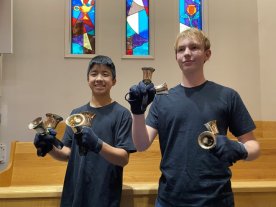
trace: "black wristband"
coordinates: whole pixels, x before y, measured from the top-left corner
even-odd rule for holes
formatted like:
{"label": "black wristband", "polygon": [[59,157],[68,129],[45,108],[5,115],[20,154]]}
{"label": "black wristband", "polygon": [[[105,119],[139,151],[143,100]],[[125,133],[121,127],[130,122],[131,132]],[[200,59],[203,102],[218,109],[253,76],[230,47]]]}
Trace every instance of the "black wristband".
{"label": "black wristband", "polygon": [[96,146],[94,150],[92,150],[96,153],[99,153],[100,152],[102,148],[103,142],[102,140],[98,138],[98,141]]}
{"label": "black wristband", "polygon": [[132,114],[136,115],[140,115],[145,113],[146,112],[142,110],[140,105],[140,108],[135,108],[131,107],[131,110]]}

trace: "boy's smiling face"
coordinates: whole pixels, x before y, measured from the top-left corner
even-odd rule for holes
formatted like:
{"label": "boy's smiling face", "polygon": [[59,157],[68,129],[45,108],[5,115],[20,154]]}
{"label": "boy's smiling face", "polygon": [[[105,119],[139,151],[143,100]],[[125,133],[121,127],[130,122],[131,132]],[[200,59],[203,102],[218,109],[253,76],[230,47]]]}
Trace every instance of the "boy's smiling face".
{"label": "boy's smiling face", "polygon": [[99,64],[95,64],[90,71],[88,75],[88,83],[90,88],[91,88],[93,95],[110,95],[110,91],[113,85],[114,86],[116,83],[116,79],[113,79],[112,73],[109,67],[105,65]]}

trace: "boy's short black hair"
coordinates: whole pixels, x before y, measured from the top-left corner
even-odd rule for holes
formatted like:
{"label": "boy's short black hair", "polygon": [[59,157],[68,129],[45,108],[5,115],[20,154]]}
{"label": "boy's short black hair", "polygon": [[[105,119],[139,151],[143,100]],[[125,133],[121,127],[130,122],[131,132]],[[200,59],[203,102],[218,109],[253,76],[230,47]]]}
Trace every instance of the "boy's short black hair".
{"label": "boy's short black hair", "polygon": [[114,64],[111,58],[107,57],[109,56],[98,55],[98,56],[93,57],[90,61],[88,65],[87,74],[87,78],[89,77],[89,73],[92,68],[95,64],[99,64],[108,66],[110,68],[112,75],[113,81],[116,77],[116,69]]}

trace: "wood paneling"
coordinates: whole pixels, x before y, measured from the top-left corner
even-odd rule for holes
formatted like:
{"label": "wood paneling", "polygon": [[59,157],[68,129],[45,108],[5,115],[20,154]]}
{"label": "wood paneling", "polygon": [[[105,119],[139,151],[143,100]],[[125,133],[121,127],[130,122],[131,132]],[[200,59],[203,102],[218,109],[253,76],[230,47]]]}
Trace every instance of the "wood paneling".
{"label": "wood paneling", "polygon": [[[58,207],[60,202],[60,197],[62,190],[62,186],[22,186],[20,187],[0,187],[0,207],[27,207]],[[235,199],[236,207],[276,207],[276,201],[275,197],[276,193],[276,181],[271,182],[269,181],[260,181],[256,182],[233,182],[233,188]],[[133,184],[125,185],[123,187],[123,193],[122,198],[121,207],[153,207],[156,198],[158,185],[156,184],[145,183],[143,184],[131,183]]]}

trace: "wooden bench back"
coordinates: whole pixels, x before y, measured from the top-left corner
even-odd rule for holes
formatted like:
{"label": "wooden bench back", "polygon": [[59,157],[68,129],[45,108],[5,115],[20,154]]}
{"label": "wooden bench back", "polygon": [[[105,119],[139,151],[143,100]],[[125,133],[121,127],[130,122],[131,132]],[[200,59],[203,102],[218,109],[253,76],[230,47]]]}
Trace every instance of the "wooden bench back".
{"label": "wooden bench back", "polygon": [[36,155],[36,150],[32,143],[26,142],[18,142],[16,145],[16,151],[14,159],[13,176],[12,175],[11,186],[26,185],[41,185],[62,184],[63,182],[67,163],[54,160],[51,156],[48,155],[42,158]]}
{"label": "wooden bench back", "polygon": [[[0,186],[14,186],[37,185],[62,185],[66,169],[67,163],[58,161],[55,160],[48,155],[42,158],[36,156],[36,150],[32,142],[13,142],[11,149],[10,162],[6,169],[0,173]],[[274,125],[269,122],[268,132],[260,132],[256,129],[261,147],[261,154],[260,158],[252,162],[240,161],[235,164],[232,168],[233,174],[233,180],[237,181],[238,180],[276,180],[276,137],[273,131],[276,131],[276,121]],[[129,163],[124,170],[124,183],[139,183],[152,182],[157,183],[160,176],[159,166],[161,158],[158,139],[156,138],[150,148],[144,152],[138,152],[131,154]],[[263,131],[267,125],[261,123]],[[259,135],[265,135],[264,134],[272,137],[264,137]],[[61,136],[62,133],[57,133]]]}
{"label": "wooden bench back", "polygon": [[[64,177],[67,164],[68,163],[56,161],[48,155],[42,158],[36,155],[36,149],[32,142],[23,142],[13,141],[11,145],[9,162],[7,168],[0,173],[0,186],[12,186],[35,185],[47,185],[62,184]],[[56,130],[57,132],[57,138],[61,139],[64,133],[66,124],[64,122],[60,122],[57,126]]]}
{"label": "wooden bench back", "polygon": [[157,183],[161,174],[159,168],[161,157],[159,145],[159,140],[155,139],[150,147],[147,151],[143,152],[138,152],[130,154],[130,159],[128,164],[124,169],[124,182],[153,182]]}
{"label": "wooden bench back", "polygon": [[276,137],[274,138],[260,138],[259,141],[261,149],[261,154],[259,158],[251,162],[244,161],[240,161],[236,163],[232,166],[232,170],[233,174],[232,180],[257,180],[255,179],[262,180],[276,180]]}

